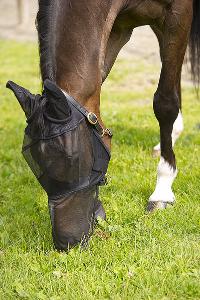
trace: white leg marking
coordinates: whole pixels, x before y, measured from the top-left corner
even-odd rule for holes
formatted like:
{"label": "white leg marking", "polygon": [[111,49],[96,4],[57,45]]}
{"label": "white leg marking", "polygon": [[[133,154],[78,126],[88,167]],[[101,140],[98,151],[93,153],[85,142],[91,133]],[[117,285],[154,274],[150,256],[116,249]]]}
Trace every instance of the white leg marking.
{"label": "white leg marking", "polygon": [[174,123],[173,127],[172,136],[172,145],[174,146],[177,139],[178,139],[182,132],[184,128],[183,119],[181,111],[180,110],[177,118]]}
{"label": "white leg marking", "polygon": [[160,143],[159,143],[155,146],[154,146],[153,150],[156,151],[160,151],[161,150]]}
{"label": "white leg marking", "polygon": [[175,178],[177,174],[177,170],[174,170],[169,164],[162,156],[160,160],[158,167],[157,174],[157,182],[156,187],[154,193],[150,196],[149,201],[158,202],[158,201],[165,202],[173,203],[175,201],[175,197],[173,192],[172,191],[172,185]]}
{"label": "white leg marking", "polygon": [[[183,121],[183,119],[181,111],[180,110],[176,120],[175,121],[173,126],[172,137],[172,144],[174,147],[175,143],[181,134],[184,128]],[[161,150],[160,147],[160,143],[156,145],[153,149],[155,151],[159,151]]]}

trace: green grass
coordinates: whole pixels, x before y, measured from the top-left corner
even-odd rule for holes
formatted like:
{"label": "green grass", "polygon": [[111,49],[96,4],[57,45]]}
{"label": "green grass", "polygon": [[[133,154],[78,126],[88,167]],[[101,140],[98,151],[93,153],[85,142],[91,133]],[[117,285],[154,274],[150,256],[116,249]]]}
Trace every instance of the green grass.
{"label": "green grass", "polygon": [[187,87],[183,89],[184,102],[185,130],[175,149],[179,174],[174,186],[177,202],[173,208],[150,215],[145,214],[147,200],[154,188],[155,184],[158,159],[152,159],[152,148],[158,141],[158,126],[152,111],[152,98],[155,90],[159,67],[134,59],[130,61],[119,60],[104,86],[102,94],[102,114],[107,125],[113,129],[114,133],[112,152],[112,158],[109,169],[109,173],[112,179],[109,185],[101,190],[101,197],[107,212],[108,224],[103,223],[95,232],[86,251],[82,251],[78,248],[74,249],[68,254],[56,252],[53,247],[46,196],[27,167],[20,152],[25,124],[25,117],[13,95],[5,87],[6,80],[11,79],[36,92],[40,90],[37,47],[33,44],[18,43],[1,41],[0,56],[0,222],[0,299],[48,299],[53,300],[70,299],[146,299],[160,300],[175,299],[200,299],[200,155],[200,133],[197,125],[200,121],[200,104],[191,88]]}

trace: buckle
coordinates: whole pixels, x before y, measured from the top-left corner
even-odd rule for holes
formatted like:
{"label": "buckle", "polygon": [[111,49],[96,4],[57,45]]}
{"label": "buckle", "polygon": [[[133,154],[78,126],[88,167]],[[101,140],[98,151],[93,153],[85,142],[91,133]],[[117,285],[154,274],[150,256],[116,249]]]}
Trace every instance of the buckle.
{"label": "buckle", "polygon": [[103,130],[102,137],[106,135],[107,135],[112,138],[113,134],[111,130],[108,128],[104,129]]}
{"label": "buckle", "polygon": [[91,112],[89,112],[87,116],[87,118],[90,124],[95,125],[97,124],[98,120],[97,116],[93,113]]}

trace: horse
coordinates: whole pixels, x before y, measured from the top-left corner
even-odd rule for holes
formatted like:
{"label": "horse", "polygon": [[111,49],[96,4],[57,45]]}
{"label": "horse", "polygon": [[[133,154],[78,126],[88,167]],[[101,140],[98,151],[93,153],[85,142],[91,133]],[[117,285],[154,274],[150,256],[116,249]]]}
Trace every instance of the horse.
{"label": "horse", "polygon": [[93,231],[94,226],[99,217],[105,218],[105,212],[98,196],[98,187],[105,182],[105,176],[110,157],[111,142],[112,132],[105,126],[100,114],[100,99],[101,87],[110,72],[120,50],[129,41],[134,28],[145,25],[150,25],[159,42],[162,65],[158,86],[154,96],[153,104],[154,114],[158,121],[160,129],[160,144],[154,147],[154,152],[160,152],[160,161],[158,165],[156,186],[148,201],[147,211],[152,212],[158,209],[164,209],[175,202],[175,196],[172,190],[172,184],[177,175],[176,161],[173,146],[183,130],[183,120],[181,110],[181,72],[187,46],[189,43],[191,67],[192,74],[197,86],[199,82],[200,68],[200,0],[194,0],[78,0],[39,0],[39,9],[36,20],[38,33],[41,75],[43,90],[42,95],[34,95],[9,80],[7,87],[14,91],[28,119],[28,126],[25,131],[25,143],[23,150],[26,160],[48,195],[54,243],[57,249],[66,251],[79,243],[85,244]]}

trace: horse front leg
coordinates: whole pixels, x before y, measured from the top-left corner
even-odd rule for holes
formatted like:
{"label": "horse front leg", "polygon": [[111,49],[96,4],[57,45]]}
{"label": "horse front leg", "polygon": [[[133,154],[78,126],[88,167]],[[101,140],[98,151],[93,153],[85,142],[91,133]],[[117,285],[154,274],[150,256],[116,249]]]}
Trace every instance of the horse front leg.
{"label": "horse front leg", "polygon": [[[172,145],[174,146],[176,142],[180,136],[184,129],[184,126],[182,113],[180,109],[179,108],[179,112],[177,118],[174,123],[172,133]],[[157,145],[153,147],[153,157],[159,157],[161,153],[161,146],[159,142]]]}
{"label": "horse front leg", "polygon": [[[173,125],[178,115],[179,110],[178,101],[178,97],[176,91],[171,93],[169,92],[163,92],[159,86],[154,98],[154,112],[159,123],[160,129],[161,152],[161,156],[157,172],[157,181],[155,190],[149,199],[147,210],[151,211],[155,209],[162,209],[166,208],[167,204],[173,204],[175,200],[174,192],[173,194],[172,190],[172,185],[175,178],[176,178],[177,172],[175,156],[173,151],[172,142],[172,135]],[[172,92],[174,89],[172,87]]]}
{"label": "horse front leg", "polygon": [[[181,108],[182,101],[181,88],[181,71],[178,79],[177,86],[179,105],[179,113],[177,118],[174,123],[172,133],[172,145],[174,146],[176,142],[180,136],[183,131],[184,128],[183,119]],[[163,61],[164,49],[164,35],[162,31],[158,28],[155,26],[151,26],[151,27],[157,38],[159,43],[160,49],[160,55],[161,61]],[[153,147],[153,157],[159,157],[161,153],[161,149],[160,144],[159,142],[157,145]]]}
{"label": "horse front leg", "polygon": [[[175,200],[175,196],[172,190],[172,184],[177,175],[176,159],[173,150],[172,132],[175,121],[181,116],[179,115],[180,109],[180,97],[178,89],[178,84],[189,35],[192,17],[187,13],[193,10],[190,1],[185,1],[183,6],[176,7],[178,0],[173,8],[179,10],[179,15],[174,14],[170,15],[166,20],[163,37],[164,41],[161,76],[160,77],[159,85],[154,97],[154,113],[159,123],[160,131],[160,138],[161,156],[157,172],[157,181],[155,190],[149,199],[147,210],[150,212],[156,209],[165,209],[168,204],[173,204]],[[170,23],[170,27],[166,25]]]}

